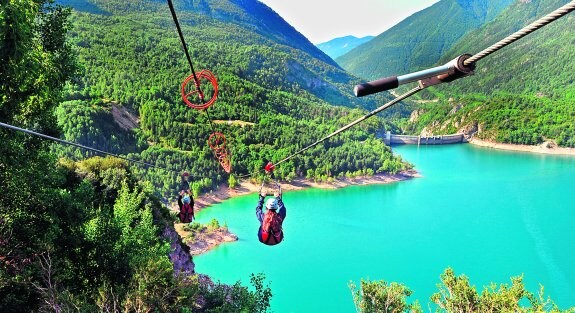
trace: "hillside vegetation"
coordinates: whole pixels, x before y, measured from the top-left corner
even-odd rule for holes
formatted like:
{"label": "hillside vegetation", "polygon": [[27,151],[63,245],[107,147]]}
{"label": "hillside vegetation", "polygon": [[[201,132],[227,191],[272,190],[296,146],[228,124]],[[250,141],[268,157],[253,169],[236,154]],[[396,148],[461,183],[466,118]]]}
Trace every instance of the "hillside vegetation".
{"label": "hillside vegetation", "polygon": [[[70,39],[76,46],[82,71],[77,84],[68,86],[68,100],[57,111],[59,124],[63,127],[65,137],[87,143],[100,149],[109,148],[116,153],[130,153],[131,157],[173,170],[171,174],[163,170],[134,168],[140,179],[152,181],[160,193],[171,194],[178,181],[177,171],[190,171],[195,178],[193,186],[196,192],[213,188],[229,179],[215,161],[206,142],[211,132],[206,114],[190,109],[183,104],[179,90],[181,82],[190,72],[167,6],[147,1],[142,9],[134,8],[128,3],[93,1],[98,8],[80,6],[71,18],[73,24]],[[242,6],[220,1],[210,2],[211,14],[197,14],[186,9],[188,4],[178,3],[180,20],[197,70],[208,68],[217,76],[220,87],[219,100],[208,110],[211,119],[241,121],[246,123],[216,123],[215,128],[226,135],[231,152],[234,176],[260,171],[268,160],[277,161],[359,117],[366,112],[364,108],[372,108],[390,97],[386,94],[367,100],[355,98],[351,93],[352,86],[359,81],[335,66],[314,57],[319,51],[311,45],[314,53],[285,45],[272,34],[262,35],[235,18],[225,24],[220,17],[226,9],[230,15],[252,1],[242,2]],[[407,167],[375,134],[395,127],[376,117],[282,165],[277,171],[278,178],[287,179],[305,175],[311,169],[316,180],[348,174],[355,175],[370,172],[396,172]],[[131,130],[120,129],[112,114],[113,107],[125,108],[139,119],[139,124]],[[74,158],[86,156],[85,152],[58,148],[59,152]],[[108,130],[116,126],[117,132]]]}
{"label": "hillside vegetation", "polygon": [[[417,118],[411,120],[415,121],[404,126],[405,132],[418,133],[425,129],[427,133],[442,134],[465,130],[475,132],[478,137],[499,142],[522,144],[538,144],[548,140],[555,141],[559,146],[575,147],[575,129],[573,121],[575,114],[575,84],[571,73],[575,72],[575,62],[571,59],[575,52],[575,37],[571,31],[575,25],[575,16],[570,14],[477,63],[477,70],[474,76],[430,89],[426,97],[439,99],[440,103],[433,105],[422,105],[417,111]],[[477,52],[568,2],[563,0],[534,0],[529,2],[517,1],[492,22],[460,41],[451,52],[444,57],[443,62],[462,52]]]}
{"label": "hillside vegetation", "polygon": [[[0,132],[0,238],[0,312],[186,312],[229,311],[266,312],[272,294],[260,275],[252,276],[253,290],[237,283],[232,286],[215,283],[205,276],[193,275],[194,267],[174,231],[172,217],[158,199],[152,186],[139,180],[129,169],[126,163],[113,158],[92,158],[76,162],[66,159],[58,160],[45,140],[1,127]],[[0,7],[0,120],[37,131],[57,135],[56,117],[52,114],[62,97],[63,83],[70,81],[77,69],[73,50],[66,40],[70,11],[43,1],[13,1]]]}

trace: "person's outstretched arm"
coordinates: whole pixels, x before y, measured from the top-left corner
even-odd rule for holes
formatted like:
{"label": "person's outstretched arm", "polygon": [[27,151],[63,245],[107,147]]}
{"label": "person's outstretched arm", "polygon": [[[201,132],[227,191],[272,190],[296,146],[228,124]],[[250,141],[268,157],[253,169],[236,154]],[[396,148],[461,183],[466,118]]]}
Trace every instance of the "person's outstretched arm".
{"label": "person's outstretched arm", "polygon": [[194,219],[195,221],[194,205],[194,200],[192,194],[189,194],[190,198],[191,215],[193,221]]}
{"label": "person's outstretched arm", "polygon": [[284,220],[286,216],[286,208],[280,195],[278,198],[277,196],[279,210],[278,213],[280,217]]}
{"label": "person's outstretched arm", "polygon": [[258,203],[256,207],[256,215],[260,223],[263,223],[263,212],[262,212],[265,196],[264,196],[260,194],[259,197]]}

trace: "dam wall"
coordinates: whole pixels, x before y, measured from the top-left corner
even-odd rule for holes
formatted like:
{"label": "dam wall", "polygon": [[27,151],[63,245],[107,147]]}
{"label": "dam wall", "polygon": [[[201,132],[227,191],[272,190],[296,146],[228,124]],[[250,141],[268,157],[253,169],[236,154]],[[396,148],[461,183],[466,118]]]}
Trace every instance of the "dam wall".
{"label": "dam wall", "polygon": [[422,136],[400,135],[395,135],[388,132],[385,137],[384,140],[387,145],[409,144],[420,145],[436,145],[449,144],[462,143],[467,142],[466,138],[464,134],[452,134],[448,135],[428,136]]}

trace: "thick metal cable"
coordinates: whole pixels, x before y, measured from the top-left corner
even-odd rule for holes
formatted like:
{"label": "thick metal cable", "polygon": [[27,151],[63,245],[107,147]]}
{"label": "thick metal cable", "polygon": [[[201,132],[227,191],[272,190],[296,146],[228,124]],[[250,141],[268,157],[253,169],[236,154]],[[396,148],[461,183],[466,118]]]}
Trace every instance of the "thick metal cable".
{"label": "thick metal cable", "polygon": [[102,154],[111,156],[131,162],[146,166],[165,170],[170,172],[174,172],[179,174],[181,172],[168,169],[164,167],[154,165],[144,162],[132,159],[122,156],[97,149],[72,142],[53,137],[26,129],[21,128],[11,125],[0,122],[0,127],[8,128],[9,129],[26,133],[32,135],[37,136],[54,141],[64,144],[69,145],[88,150]]}
{"label": "thick metal cable", "polygon": [[406,93],[397,97],[391,101],[376,109],[372,111],[360,118],[350,123],[339,129],[319,140],[283,159],[274,164],[276,166],[296,156],[317,145],[323,142],[332,137],[337,135],[367,119],[380,112],[409,97],[424,89],[425,88],[418,85],[416,88],[414,88]]}
{"label": "thick metal cable", "polygon": [[531,33],[556,20],[569,13],[575,9],[575,0],[574,0],[558,9],[543,17],[520,30],[510,35],[493,45],[474,55],[468,59],[464,61],[464,65],[468,66],[506,46]]}
{"label": "thick metal cable", "polygon": [[188,62],[195,81],[198,81],[189,52],[179,23],[173,4],[171,0],[167,0],[173,19],[177,29],[178,34],[186,56]]}
{"label": "thick metal cable", "polygon": [[[188,48],[180,26],[173,4],[171,0],[167,0],[171,13],[174,22],[176,26],[179,37],[182,45],[194,79],[197,84],[197,89],[201,95],[201,90],[199,85],[199,81],[196,75],[191,58],[189,54]],[[213,133],[215,133],[215,129],[213,125],[207,109],[203,111],[205,111],[208,118],[209,124],[211,129]],[[205,105],[205,101],[203,97],[200,97],[200,99]]]}

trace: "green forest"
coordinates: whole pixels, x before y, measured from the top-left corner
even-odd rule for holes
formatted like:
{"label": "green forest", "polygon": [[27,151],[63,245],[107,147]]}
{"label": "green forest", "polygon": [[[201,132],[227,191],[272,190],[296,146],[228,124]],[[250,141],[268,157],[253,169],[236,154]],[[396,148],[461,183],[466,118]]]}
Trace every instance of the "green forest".
{"label": "green forest", "polygon": [[[0,191],[0,312],[239,312],[262,312],[268,308],[271,292],[262,275],[252,275],[250,290],[239,283],[231,286],[213,282],[206,276],[193,275],[193,262],[173,229],[174,216],[161,203],[153,186],[137,178],[126,163],[117,159],[96,157],[76,162],[70,159],[59,158],[50,149],[50,142],[2,128],[0,132]],[[55,110],[63,99],[64,82],[72,79],[79,67],[71,46],[65,39],[70,26],[70,10],[55,6],[45,1],[15,1],[1,7],[0,15],[1,37],[0,114],[2,121],[50,134],[58,134]]]}
{"label": "green forest", "polygon": [[[190,73],[167,11],[158,14],[159,5],[116,1],[72,1],[84,10],[75,11],[46,0],[3,1],[0,10],[0,121],[164,167],[169,170],[138,167],[116,158],[95,156],[91,153],[0,127],[0,312],[269,312],[273,292],[264,274],[252,274],[249,284],[226,285],[196,274],[188,252],[173,228],[176,218],[162,202],[165,196],[172,197],[181,171],[190,171],[194,178],[192,186],[196,193],[216,188],[230,179],[216,163],[206,142],[211,132],[207,114],[186,108],[179,97],[180,82]],[[221,92],[217,103],[208,111],[217,130],[226,134],[232,156],[232,176],[260,172],[267,160],[277,161],[359,117],[377,104],[390,98],[387,94],[367,100],[355,100],[347,90],[358,80],[336,67],[295,48],[233,24],[227,24],[187,11],[181,17],[196,66],[210,69],[217,75]],[[411,167],[385,145],[379,136],[384,130],[399,131],[397,126],[382,118],[374,118],[281,165],[275,172],[280,179],[289,180],[299,177],[324,181],[343,176],[395,173]],[[474,312],[510,311],[519,312],[560,311],[549,298],[525,290],[521,278],[512,278],[511,285],[489,286],[479,295],[466,278],[448,269],[440,278],[438,292],[431,299],[439,312],[458,312],[470,308]],[[420,312],[422,308],[406,299],[412,292],[405,286],[394,283],[362,281],[358,287],[350,283],[353,299],[360,312]],[[542,120],[536,131],[563,139],[562,145],[573,145],[572,136]],[[514,110],[530,112],[531,118],[539,120],[539,97],[524,97]],[[545,114],[566,125],[565,114],[573,114],[550,101]],[[486,99],[468,97],[467,104],[453,114],[474,114]],[[498,114],[484,123],[506,123],[510,118]],[[401,105],[384,116],[404,116],[406,107]],[[505,110],[504,101],[489,104]],[[512,125],[524,126],[524,121],[511,119]],[[438,104],[437,115],[445,108]]]}
{"label": "green forest", "polygon": [[[58,123],[66,139],[113,153],[118,153],[168,169],[134,168],[136,175],[144,180],[151,181],[161,194],[172,197],[179,180],[177,172],[189,171],[193,177],[193,188],[196,193],[207,191],[227,182],[229,176],[222,171],[207,144],[207,139],[212,132],[208,118],[218,122],[213,124],[216,131],[225,134],[231,154],[232,175],[262,174],[262,168],[269,161],[275,162],[312,143],[364,114],[377,103],[388,99],[388,94],[367,100],[354,98],[350,89],[357,80],[335,66],[312,57],[305,52],[276,42],[269,38],[232,24],[226,24],[186,10],[181,11],[180,18],[194,64],[197,69],[210,69],[218,78],[219,92],[217,101],[205,113],[190,109],[182,101],[179,90],[181,82],[190,72],[178,37],[166,7],[154,4],[162,14],[155,14],[142,9],[135,13],[118,3],[113,14],[97,14],[74,11],[70,19],[72,26],[68,37],[78,58],[80,73],[65,89],[65,100],[56,111]],[[387,172],[394,173],[411,167],[390,151],[377,136],[387,129],[393,130],[395,126],[381,118],[373,119],[283,164],[276,170],[276,176],[283,180],[305,177],[323,181],[334,178]],[[54,151],[62,156],[79,159],[93,154],[75,148],[55,146]],[[114,110],[129,112],[139,121],[131,127],[119,127]],[[401,107],[387,114],[398,114]]]}

